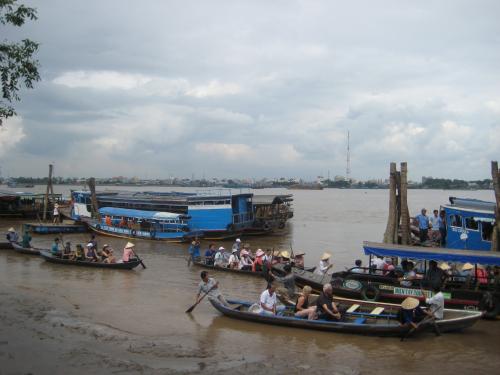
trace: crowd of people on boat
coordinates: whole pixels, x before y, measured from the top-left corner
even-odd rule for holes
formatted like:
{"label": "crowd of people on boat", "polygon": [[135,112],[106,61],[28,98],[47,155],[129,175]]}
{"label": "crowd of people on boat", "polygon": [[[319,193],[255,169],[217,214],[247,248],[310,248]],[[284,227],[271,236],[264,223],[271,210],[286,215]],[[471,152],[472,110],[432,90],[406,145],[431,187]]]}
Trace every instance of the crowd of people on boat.
{"label": "crowd of people on boat", "polygon": [[[422,207],[420,214],[415,217],[412,223],[412,234],[415,241],[424,244],[429,241],[442,247],[446,247],[446,237],[447,233],[446,224],[446,215],[444,210],[440,211],[436,209],[433,210],[433,215],[427,217],[427,210]],[[418,233],[418,238],[417,240],[416,233]]]}
{"label": "crowd of people on boat", "polygon": [[268,273],[271,269],[272,265],[279,263],[292,263],[295,267],[304,268],[304,252],[293,254],[286,250],[276,250],[268,249],[264,250],[259,248],[254,252],[249,243],[242,243],[241,239],[237,238],[229,251],[222,246],[217,247],[215,243],[210,243],[205,251],[202,259],[200,240],[194,239],[191,244],[188,251],[190,258],[193,263],[202,262],[206,265],[236,270]]}
{"label": "crowd of people on boat", "polygon": [[100,250],[98,246],[95,235],[92,235],[88,243],[84,246],[81,244],[76,244],[75,248],[72,248],[71,243],[68,241],[64,243],[60,238],[56,237],[53,242],[50,251],[53,256],[73,261],[93,262],[113,264],[114,263],[134,261],[137,257],[134,251],[135,244],[128,242],[124,247],[121,258],[117,258],[114,253],[114,249],[108,244],[104,244]]}

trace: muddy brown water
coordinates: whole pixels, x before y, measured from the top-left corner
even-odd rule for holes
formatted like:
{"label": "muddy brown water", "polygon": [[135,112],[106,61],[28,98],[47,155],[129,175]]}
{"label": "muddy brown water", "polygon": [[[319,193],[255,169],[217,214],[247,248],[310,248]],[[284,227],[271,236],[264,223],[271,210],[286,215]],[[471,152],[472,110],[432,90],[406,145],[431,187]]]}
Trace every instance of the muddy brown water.
{"label": "muddy brown water", "polygon": [[[58,313],[70,312],[71,319],[98,327],[107,327],[140,344],[140,350],[127,349],[127,359],[136,361],[137,367],[128,367],[125,372],[162,372],[230,371],[250,373],[263,371],[295,373],[315,371],[348,374],[373,373],[428,373],[439,369],[440,373],[470,373],[478,369],[495,372],[500,364],[500,322],[482,321],[467,331],[435,337],[431,334],[425,334],[402,343],[397,339],[335,334],[269,326],[233,320],[222,316],[206,302],[201,303],[191,315],[183,313],[194,301],[200,268],[186,266],[187,245],[142,241],[136,241],[136,248],[147,266],[145,270],[139,267],[132,271],[114,271],[64,266],[46,263],[40,258],[0,249],[0,283],[9,298],[17,294],[26,300],[42,298]],[[306,265],[315,265],[323,250],[333,253],[334,269],[339,270],[352,265],[357,258],[367,261],[361,246],[363,240],[380,241],[387,222],[388,190],[347,190],[327,189],[320,191],[257,190],[256,194],[293,193],[295,214],[282,235],[242,238],[255,249],[259,247],[304,250],[306,254]],[[226,296],[256,301],[265,284],[261,279],[220,272],[214,274]],[[447,201],[449,196],[457,196],[493,200],[492,191],[470,191],[464,192],[409,190],[410,213],[417,213],[423,206],[430,210]],[[115,337],[103,341],[101,350],[119,358],[125,354],[113,351],[123,343]],[[99,247],[108,242],[119,254],[126,241],[122,239],[98,236]],[[86,243],[90,234],[68,234],[62,239],[74,243]],[[33,245],[49,247],[54,236],[38,236],[33,237]],[[29,363],[10,362],[8,368],[13,374],[17,370],[30,370]],[[32,346],[42,351],[51,344],[24,339],[24,347]],[[20,227],[21,221],[1,220],[0,227],[2,234],[11,225]],[[179,355],[165,358],[160,343],[168,344],[171,351],[179,351]],[[82,339],[73,332],[66,340],[74,345]],[[1,311],[5,319],[15,312],[4,305]],[[0,364],[5,357],[6,345],[0,345]],[[40,362],[42,373],[51,369],[51,364]],[[232,241],[218,241],[217,246],[231,247]],[[56,186],[56,190],[67,194],[68,187]],[[40,361],[34,357],[27,360],[34,366]],[[63,356],[58,360],[70,363],[68,357]],[[208,241],[202,241],[202,248],[206,248]]]}

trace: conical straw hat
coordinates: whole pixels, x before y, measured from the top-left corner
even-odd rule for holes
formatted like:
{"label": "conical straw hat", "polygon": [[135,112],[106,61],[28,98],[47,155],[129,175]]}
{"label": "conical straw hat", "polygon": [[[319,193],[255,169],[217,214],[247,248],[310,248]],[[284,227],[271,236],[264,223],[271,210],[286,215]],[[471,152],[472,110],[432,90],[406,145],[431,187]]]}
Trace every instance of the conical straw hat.
{"label": "conical straw hat", "polygon": [[470,270],[474,268],[474,266],[470,263],[465,263],[462,267],[462,271]]}
{"label": "conical straw hat", "polygon": [[290,256],[289,252],[285,250],[286,251],[281,251],[280,256],[284,258],[290,258]]}
{"label": "conical straw hat", "polygon": [[135,247],[135,244],[134,244],[130,242],[128,242],[125,247],[126,248],[130,248]]}
{"label": "conical straw hat", "polygon": [[16,230],[12,227],[8,229],[8,232],[13,232]]}
{"label": "conical straw hat", "polygon": [[325,251],[321,257],[321,260],[326,260],[330,259],[331,255],[330,253],[326,252]]}
{"label": "conical straw hat", "polygon": [[449,263],[444,262],[438,265],[440,266],[438,266],[441,270],[445,271],[450,269],[451,267],[447,264]]}
{"label": "conical straw hat", "polygon": [[412,310],[416,308],[419,304],[419,300],[415,298],[411,297],[408,297],[402,302],[401,307],[406,310]]}

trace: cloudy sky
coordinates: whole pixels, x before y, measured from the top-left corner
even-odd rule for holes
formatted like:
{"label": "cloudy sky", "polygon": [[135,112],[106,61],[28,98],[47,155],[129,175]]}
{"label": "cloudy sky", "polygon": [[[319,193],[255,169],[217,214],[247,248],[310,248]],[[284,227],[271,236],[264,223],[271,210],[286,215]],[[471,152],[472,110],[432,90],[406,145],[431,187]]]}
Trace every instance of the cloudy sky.
{"label": "cloudy sky", "polygon": [[23,92],[17,118],[8,120],[0,130],[0,164],[3,176],[46,175],[48,162],[55,162],[56,176],[87,176],[192,177],[301,177],[309,179],[319,175],[345,175],[347,134],[350,130],[352,178],[387,178],[389,161],[408,161],[411,179],[427,176],[469,179],[490,178],[490,161],[500,159],[500,1],[320,1],[316,0],[190,1],[87,1],[47,0],[25,2],[37,8],[39,19],[20,29],[2,27],[2,35],[11,41],[29,37],[41,43],[39,54],[42,80],[33,90]]}

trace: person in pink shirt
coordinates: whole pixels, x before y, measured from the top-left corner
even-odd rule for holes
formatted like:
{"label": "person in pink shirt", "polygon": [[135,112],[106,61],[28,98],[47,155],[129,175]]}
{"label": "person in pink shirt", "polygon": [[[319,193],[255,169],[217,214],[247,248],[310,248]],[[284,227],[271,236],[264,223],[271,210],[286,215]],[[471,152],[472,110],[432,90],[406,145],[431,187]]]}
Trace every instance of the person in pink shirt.
{"label": "person in pink shirt", "polygon": [[136,256],[133,250],[135,246],[133,243],[129,242],[128,242],[123,250],[123,254],[122,259],[123,262],[127,262],[131,261],[131,258],[135,258]]}

